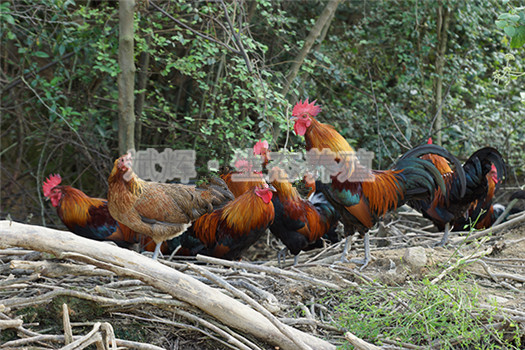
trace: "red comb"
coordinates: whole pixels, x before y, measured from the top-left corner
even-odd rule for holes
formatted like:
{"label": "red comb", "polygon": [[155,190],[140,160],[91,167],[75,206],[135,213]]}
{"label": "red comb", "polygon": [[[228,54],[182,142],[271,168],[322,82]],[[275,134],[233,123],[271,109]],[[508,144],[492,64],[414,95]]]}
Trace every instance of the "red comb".
{"label": "red comb", "polygon": [[50,175],[46,181],[44,181],[43,186],[42,185],[43,189],[44,196],[49,198],[51,193],[51,191],[54,187],[58,186],[61,182],[61,176],[58,174],[53,174],[55,175]]}
{"label": "red comb", "polygon": [[261,155],[263,151],[264,150],[268,150],[269,146],[268,142],[265,139],[264,141],[260,140],[254,145],[253,150],[254,154],[257,155]]}
{"label": "red comb", "polygon": [[240,159],[235,162],[234,167],[235,167],[237,171],[246,172],[250,172],[252,168],[252,165],[245,159]]}
{"label": "red comb", "polygon": [[316,101],[315,99],[312,103],[309,103],[308,99],[307,98],[304,102],[300,101],[295,105],[292,112],[292,116],[299,116],[304,114],[308,114],[313,117],[314,117],[321,111],[321,107],[317,105],[315,105]]}
{"label": "red comb", "polygon": [[433,144],[432,138],[430,136],[427,142],[427,144]]}

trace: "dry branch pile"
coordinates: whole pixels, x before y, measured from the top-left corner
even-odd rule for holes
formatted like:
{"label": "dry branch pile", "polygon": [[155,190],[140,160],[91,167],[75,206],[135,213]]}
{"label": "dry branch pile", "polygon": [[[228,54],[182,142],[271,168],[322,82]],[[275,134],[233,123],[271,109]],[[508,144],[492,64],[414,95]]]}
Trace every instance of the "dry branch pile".
{"label": "dry branch pile", "polygon": [[[201,256],[196,259],[156,262],[145,256],[101,242],[90,241],[67,232],[2,221],[0,227],[0,285],[0,329],[1,333],[12,332],[11,340],[1,344],[0,348],[29,347],[47,349],[82,349],[93,343],[100,349],[132,348],[137,349],[275,349],[331,349],[347,340],[358,349],[374,349],[378,348],[334,326],[334,314],[329,301],[322,304],[318,300],[329,300],[334,292],[343,290],[354,291],[364,286],[373,286],[377,277],[373,273],[382,268],[377,264],[362,272],[352,269],[350,265],[334,264],[342,249],[341,243],[301,255],[301,263],[294,267],[278,268],[274,259],[264,264],[227,261]],[[493,236],[476,249],[450,261],[449,268],[436,278],[435,284],[456,267],[468,264],[477,266],[476,274],[499,287],[522,294],[525,280],[525,261],[510,261],[486,257],[498,246],[492,244],[500,230],[525,222],[525,214],[493,230]],[[388,224],[379,226],[374,235],[380,248],[374,249],[373,255],[406,247],[439,241],[441,234],[428,232],[428,227],[419,228],[426,222],[411,211],[399,215]],[[505,317],[525,326],[525,314],[511,308],[499,310]],[[381,348],[400,348],[393,345],[385,345]],[[456,233],[455,243],[463,239]],[[386,338],[383,344],[393,343]],[[509,266],[517,272],[509,273]]]}

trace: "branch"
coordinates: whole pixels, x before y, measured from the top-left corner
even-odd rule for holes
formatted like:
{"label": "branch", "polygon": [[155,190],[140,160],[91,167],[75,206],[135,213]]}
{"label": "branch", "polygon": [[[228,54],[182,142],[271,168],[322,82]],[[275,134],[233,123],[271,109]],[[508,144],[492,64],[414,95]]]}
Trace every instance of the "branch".
{"label": "branch", "polygon": [[22,76],[16,79],[9,83],[0,91],[0,95],[3,95],[5,92],[14,87],[23,81],[23,78],[27,78],[32,75],[37,75],[43,71],[59,63],[68,59],[73,56],[76,52],[70,52],[61,57],[61,60],[56,60],[49,63],[45,65],[41,68],[35,72],[29,72]]}
{"label": "branch", "polygon": [[230,19],[226,5],[225,5],[223,0],[219,0],[224,10],[225,16],[233,36],[234,36],[235,41],[238,48],[238,52],[237,53],[241,55],[244,59],[246,63],[247,67],[249,73],[252,73],[252,69],[250,61],[248,56],[244,48],[243,44]]}
{"label": "branch", "polygon": [[243,54],[238,50],[237,50],[223,42],[220,41],[214,38],[197,31],[172,16],[163,9],[157,5],[152,1],[148,1],[154,8],[158,10],[170,19],[176,23],[180,26],[190,31],[196,35],[210,41],[215,43],[224,47],[230,51],[236,54]]}
{"label": "branch", "polygon": [[[135,252],[77,236],[72,233],[36,226],[6,221],[0,221],[0,247],[15,246],[51,253],[60,258],[65,257],[84,262],[109,270],[120,276],[138,279],[178,299],[194,306],[225,324],[242,332],[248,333],[268,343],[283,349],[294,349],[298,347],[263,315],[237,300],[185,274]],[[335,349],[334,345],[289,326],[285,326],[292,334],[314,349]]]}

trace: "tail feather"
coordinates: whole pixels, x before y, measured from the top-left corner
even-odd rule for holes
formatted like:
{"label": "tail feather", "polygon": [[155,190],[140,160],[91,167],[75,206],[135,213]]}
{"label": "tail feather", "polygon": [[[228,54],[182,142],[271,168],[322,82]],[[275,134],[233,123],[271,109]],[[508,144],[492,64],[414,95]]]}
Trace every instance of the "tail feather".
{"label": "tail feather", "polygon": [[211,177],[205,182],[196,187],[201,190],[209,191],[213,198],[212,201],[213,209],[219,209],[227,203],[235,199],[233,193],[229,190],[227,185],[225,181],[220,178],[216,177]]}
{"label": "tail feather", "polygon": [[510,201],[514,199],[525,199],[525,190],[521,190],[514,192],[510,197]]}
{"label": "tail feather", "polygon": [[424,144],[416,147],[410,150],[403,154],[399,160],[415,157],[419,157],[425,154],[436,154],[441,156],[445,158],[453,163],[460,182],[461,188],[461,196],[465,195],[466,187],[466,177],[464,172],[460,161],[448,151],[442,147],[436,145],[430,144]]}
{"label": "tail feather", "polygon": [[490,147],[485,147],[480,149],[473,153],[467,161],[466,164],[470,161],[476,158],[486,167],[486,165],[489,165],[489,170],[485,172],[485,170],[483,176],[490,171],[490,165],[494,164],[497,170],[498,179],[504,179],[507,175],[505,163],[503,158],[499,151],[494,148]]}
{"label": "tail feather", "polygon": [[403,170],[399,175],[403,178],[404,182],[405,197],[404,200],[418,199],[422,196],[428,197],[428,193],[432,197],[436,188],[439,188],[446,198],[447,192],[445,184],[442,176],[436,167],[431,162],[417,158],[401,158],[394,167],[395,170]]}

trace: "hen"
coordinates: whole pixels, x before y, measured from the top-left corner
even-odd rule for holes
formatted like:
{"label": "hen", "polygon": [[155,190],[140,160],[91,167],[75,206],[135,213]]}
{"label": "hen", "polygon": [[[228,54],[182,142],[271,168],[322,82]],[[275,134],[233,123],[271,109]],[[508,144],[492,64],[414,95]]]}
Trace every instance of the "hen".
{"label": "hen", "polygon": [[157,258],[162,242],[182,234],[197,218],[222,206],[234,198],[222,179],[216,178],[211,179],[209,184],[202,185],[198,188],[190,185],[149,182],[142,180],[133,172],[131,154],[126,154],[116,160],[108,181],[108,206],[110,214],[118,221],[126,225],[135,231],[151,237],[156,244],[153,260]]}
{"label": "hen", "polygon": [[[235,167],[239,171],[230,171],[219,176],[226,182],[229,189],[236,198],[243,194],[254,187],[262,185],[265,183],[262,172],[258,171],[253,171],[253,164],[250,164],[246,159],[240,159],[235,163]],[[254,154],[263,156],[263,167],[264,169],[269,159],[267,155],[268,145],[268,141],[258,141],[254,147]]]}
{"label": "hen", "polygon": [[[292,112],[292,117],[295,121],[294,126],[295,133],[305,137],[306,151],[316,149],[320,152],[328,148],[332,153],[332,158],[342,169],[332,176],[329,184],[317,183],[318,190],[324,193],[327,199],[339,213],[345,228],[345,236],[357,231],[364,235],[365,253],[365,260],[353,260],[365,266],[370,262],[369,229],[387,212],[397,208],[412,199],[418,199],[431,198],[438,187],[446,194],[444,181],[436,167],[430,162],[416,157],[429,153],[436,153],[454,161],[459,166],[459,161],[443,148],[432,145],[421,146],[412,150],[395,164],[392,169],[382,171],[369,169],[360,164],[355,155],[355,151],[344,138],[330,125],[319,122],[315,118],[320,111],[320,107],[307,101],[297,103]],[[343,262],[348,249],[349,236],[344,249],[342,258]],[[460,169],[459,173],[465,181],[464,174]]]}

